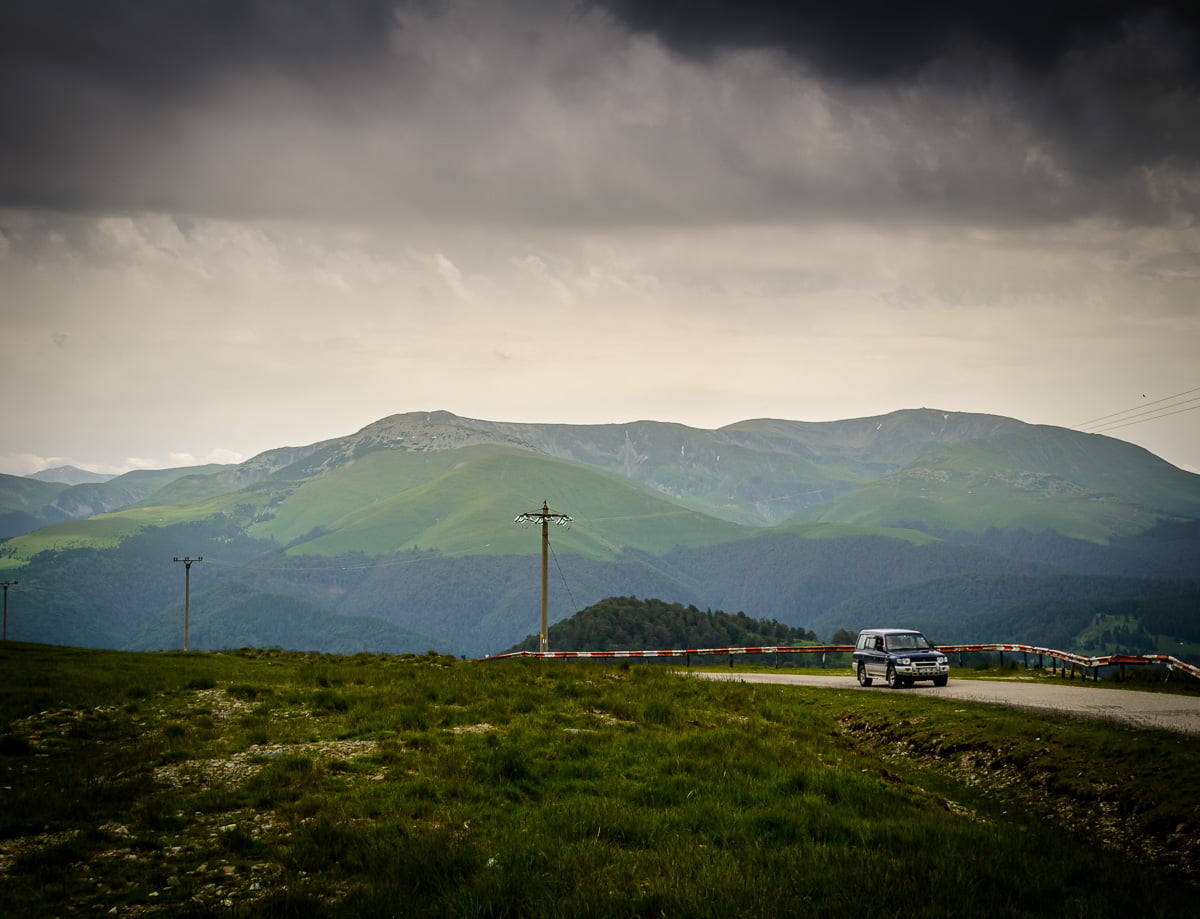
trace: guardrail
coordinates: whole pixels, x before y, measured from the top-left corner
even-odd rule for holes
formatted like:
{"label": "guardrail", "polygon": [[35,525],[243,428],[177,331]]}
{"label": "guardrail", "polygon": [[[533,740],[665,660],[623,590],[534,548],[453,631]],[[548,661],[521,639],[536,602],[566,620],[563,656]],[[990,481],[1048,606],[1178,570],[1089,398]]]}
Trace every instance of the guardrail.
{"label": "guardrail", "polygon": [[[801,654],[851,652],[855,649],[853,645],[811,645],[807,646],[764,646],[628,651],[526,651],[512,652],[481,659],[494,660],[521,658],[560,659],[633,659],[682,658],[688,659],[692,656],[730,656],[732,665],[732,656],[752,654]],[[1200,679],[1200,668],[1169,655],[1158,654],[1148,655],[1113,654],[1095,657],[1088,657],[1070,652],[1038,646],[1009,643],[983,643],[979,644],[941,644],[936,649],[946,653],[986,652],[990,651],[1029,654],[1047,657],[1097,672],[1101,667],[1120,666],[1123,674],[1125,665],[1157,665],[1188,673]]]}
{"label": "guardrail", "polygon": [[1038,646],[1002,643],[986,643],[984,644],[938,645],[938,649],[945,652],[976,652],[983,651],[1014,652],[1026,654],[1034,654],[1059,660],[1093,670],[1107,666],[1120,666],[1123,673],[1125,665],[1157,665],[1184,671],[1195,677],[1200,678],[1200,668],[1169,655],[1158,654],[1142,655],[1113,654],[1093,657],[1087,657],[1070,652]]}

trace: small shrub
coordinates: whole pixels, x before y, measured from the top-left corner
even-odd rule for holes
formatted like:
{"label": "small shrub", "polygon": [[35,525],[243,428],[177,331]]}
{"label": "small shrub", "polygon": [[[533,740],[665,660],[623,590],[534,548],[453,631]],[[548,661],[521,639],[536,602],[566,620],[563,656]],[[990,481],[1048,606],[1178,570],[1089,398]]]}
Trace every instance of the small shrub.
{"label": "small shrub", "polygon": [[255,701],[261,696],[270,695],[273,691],[269,688],[256,686],[249,684],[235,684],[229,686],[226,690],[226,694],[232,697],[246,701]]}
{"label": "small shrub", "polygon": [[56,875],[73,864],[84,859],[86,854],[86,848],[81,838],[77,835],[64,840],[36,849],[18,855],[13,864],[14,871],[41,876],[49,876]]}
{"label": "small shrub", "polygon": [[400,707],[395,713],[395,725],[399,730],[408,731],[426,731],[430,726],[429,708],[425,705],[406,705]]}
{"label": "small shrub", "polygon": [[263,899],[256,905],[255,914],[263,919],[322,919],[330,914],[329,910],[321,900],[314,896],[298,891],[285,889],[271,894]]}
{"label": "small shrub", "polygon": [[671,703],[661,698],[653,698],[645,704],[643,715],[643,721],[648,724],[663,725],[674,725],[678,720],[677,711]]}
{"label": "small shrub", "polygon": [[223,830],[219,838],[221,847],[227,852],[238,855],[247,855],[257,851],[262,848],[252,835],[241,825],[235,825],[230,829]]}
{"label": "small shrub", "polygon": [[346,713],[349,709],[350,705],[347,699],[338,693],[330,690],[323,689],[313,693],[311,704],[312,709],[319,714]]}

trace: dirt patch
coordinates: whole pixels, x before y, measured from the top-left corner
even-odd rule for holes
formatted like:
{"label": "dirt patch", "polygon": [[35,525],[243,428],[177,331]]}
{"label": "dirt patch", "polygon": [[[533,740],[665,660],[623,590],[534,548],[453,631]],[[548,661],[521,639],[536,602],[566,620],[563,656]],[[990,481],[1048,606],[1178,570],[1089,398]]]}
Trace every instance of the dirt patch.
{"label": "dirt patch", "polygon": [[837,719],[842,731],[859,742],[873,747],[887,761],[940,772],[981,796],[1051,820],[1068,831],[1082,833],[1114,851],[1180,871],[1194,878],[1200,877],[1200,826],[1185,818],[1164,827],[1160,816],[1149,814],[1123,794],[1120,782],[1092,784],[1085,795],[1069,792],[1053,765],[1040,766],[1036,758],[1015,762],[1009,752],[982,744],[961,745],[941,742],[907,733],[904,724],[875,724],[864,719],[860,713],[846,714]]}

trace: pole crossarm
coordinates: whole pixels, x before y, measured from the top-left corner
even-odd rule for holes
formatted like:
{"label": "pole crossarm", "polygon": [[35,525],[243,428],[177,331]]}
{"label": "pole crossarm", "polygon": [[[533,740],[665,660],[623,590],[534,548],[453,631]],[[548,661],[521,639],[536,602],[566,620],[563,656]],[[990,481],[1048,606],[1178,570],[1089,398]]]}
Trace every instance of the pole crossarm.
{"label": "pole crossarm", "polygon": [[568,525],[574,518],[568,515],[551,511],[544,500],[542,508],[538,511],[523,513],[514,518],[514,523],[540,523],[544,524],[553,523],[560,526]]}

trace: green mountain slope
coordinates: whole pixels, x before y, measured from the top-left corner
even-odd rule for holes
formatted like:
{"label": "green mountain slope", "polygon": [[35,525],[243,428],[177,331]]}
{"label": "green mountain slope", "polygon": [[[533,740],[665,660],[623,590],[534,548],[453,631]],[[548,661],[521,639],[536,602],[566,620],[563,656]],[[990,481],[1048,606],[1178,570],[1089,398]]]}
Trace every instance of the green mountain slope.
{"label": "green mountain slope", "polygon": [[[1122,589],[1096,575],[1154,576],[1169,584],[1200,577],[1200,479],[1120,441],[991,416],[918,410],[839,422],[813,423],[758,419],[710,432],[657,422],[588,426],[489,423],[441,412],[392,415],[343,438],[269,451],[239,466],[131,474],[103,484],[61,490],[82,514],[90,494],[120,508],[43,527],[0,544],[0,571],[21,578],[19,627],[22,639],[118,647],[168,638],[177,627],[183,604],[177,555],[206,557],[193,576],[193,608],[218,645],[242,644],[252,634],[285,646],[350,650],[356,631],[365,650],[403,642],[472,654],[499,651],[536,630],[540,576],[540,527],[515,525],[514,518],[543,504],[574,519],[568,527],[552,527],[551,622],[611,596],[655,596],[666,602],[740,611],[827,636],[853,608],[869,619],[909,609],[979,640],[1012,604],[965,604],[964,597],[1020,595],[1019,580],[1087,575],[1091,585],[1021,594],[1027,604],[1068,603]],[[948,590],[950,578],[971,586]]]}
{"label": "green mountain slope", "polygon": [[418,548],[435,549],[447,555],[520,554],[538,550],[539,540],[512,522],[518,514],[540,508],[539,496],[575,519],[569,529],[556,528],[555,538],[569,551],[594,558],[615,557],[625,546],[653,552],[667,551],[675,545],[701,545],[743,538],[754,530],[683,509],[633,483],[579,464],[507,447],[487,445],[416,454],[381,449],[301,483],[274,509],[271,519],[250,527],[249,534],[288,545],[291,554],[338,555],[355,551],[378,555]]}
{"label": "green mountain slope", "polygon": [[41,481],[21,476],[0,474],[0,513],[9,513],[13,511],[34,511],[48,503],[70,487],[65,484]]}
{"label": "green mountain slope", "polygon": [[337,447],[343,457],[354,452],[365,438],[372,448],[438,449],[438,441],[505,443],[592,466],[645,485],[683,505],[723,519],[762,526],[781,523],[842,522],[943,531],[979,532],[991,525],[1034,530],[1049,529],[1091,540],[1144,530],[1166,517],[1200,517],[1200,476],[1179,470],[1144,450],[1115,439],[988,415],[921,409],[845,421],[816,423],[765,419],[745,421],[713,431],[649,421],[609,425],[541,425],[479,421],[441,412],[390,416]]}
{"label": "green mountain slope", "polygon": [[1162,519],[1200,517],[1200,478],[1176,468],[1140,448],[1111,439],[1052,428],[1028,426],[997,438],[945,445],[933,450],[896,472],[867,483],[827,503],[801,510],[788,522],[842,522],[919,528],[929,532],[981,533],[989,528],[1051,530],[1068,537],[1104,542],[1114,536],[1145,532]]}
{"label": "green mountain slope", "polygon": [[28,532],[57,518],[49,518],[39,512],[69,487],[65,484],[41,481],[25,477],[0,474],[0,539]]}
{"label": "green mountain slope", "polygon": [[18,536],[52,524],[83,519],[133,506],[180,479],[191,478],[202,480],[228,467],[216,464],[202,466],[155,470],[137,470],[118,476],[71,486],[9,476],[0,476],[0,538]]}

